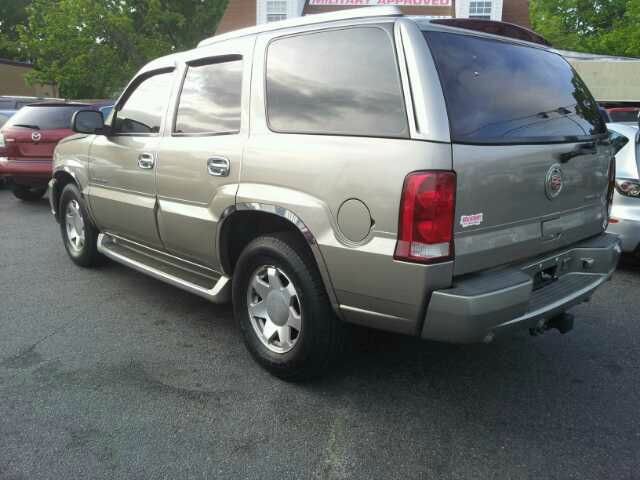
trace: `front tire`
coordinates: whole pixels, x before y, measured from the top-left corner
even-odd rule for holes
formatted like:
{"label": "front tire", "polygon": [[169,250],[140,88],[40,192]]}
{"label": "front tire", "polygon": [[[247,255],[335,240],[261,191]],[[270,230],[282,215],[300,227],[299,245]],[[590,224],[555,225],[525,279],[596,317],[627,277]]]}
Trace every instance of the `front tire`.
{"label": "front tire", "polygon": [[301,241],[294,234],[282,233],[255,238],[242,252],[235,268],[233,279],[233,293],[234,313],[242,332],[246,346],[257,362],[271,373],[286,380],[294,381],[312,378],[324,373],[341,355],[346,334],[345,325],[334,314],[316,265]]}
{"label": "front tire", "polygon": [[65,248],[72,261],[82,267],[91,267],[100,264],[101,256],[97,250],[97,244],[98,230],[93,224],[89,216],[85,201],[75,184],[71,183],[64,187],[60,197],[59,209],[61,233]]}
{"label": "front tire", "polygon": [[43,197],[46,192],[47,188],[45,187],[31,187],[23,185],[18,185],[14,184],[12,187],[12,192],[15,197],[23,201],[32,202],[38,201]]}

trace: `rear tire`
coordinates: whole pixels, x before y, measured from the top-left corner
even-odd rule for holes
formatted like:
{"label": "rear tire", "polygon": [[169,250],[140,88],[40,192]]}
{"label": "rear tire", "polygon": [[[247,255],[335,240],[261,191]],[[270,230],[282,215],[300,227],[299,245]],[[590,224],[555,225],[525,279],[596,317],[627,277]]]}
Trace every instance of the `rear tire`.
{"label": "rear tire", "polygon": [[330,366],[340,358],[346,336],[346,325],[335,316],[316,265],[303,244],[295,235],[288,233],[276,233],[256,238],[242,252],[235,268],[233,279],[233,295],[234,313],[242,332],[246,346],[256,361],[272,374],[286,380],[297,381],[319,376],[327,371]]}
{"label": "rear tire", "polygon": [[93,224],[89,216],[85,201],[75,184],[71,183],[64,187],[60,197],[59,210],[61,234],[65,248],[71,260],[79,266],[87,268],[95,266],[101,263],[103,258],[97,250],[97,244],[98,230]]}
{"label": "rear tire", "polygon": [[45,187],[31,187],[23,185],[18,185],[14,184],[12,187],[12,192],[15,197],[23,201],[32,202],[40,200],[46,192],[47,188]]}

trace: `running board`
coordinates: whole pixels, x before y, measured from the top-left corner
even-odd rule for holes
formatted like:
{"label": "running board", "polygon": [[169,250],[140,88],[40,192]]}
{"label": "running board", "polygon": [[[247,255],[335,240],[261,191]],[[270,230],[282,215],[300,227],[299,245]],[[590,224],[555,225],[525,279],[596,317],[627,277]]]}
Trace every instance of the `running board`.
{"label": "running board", "polygon": [[105,256],[117,262],[164,282],[200,296],[214,303],[225,303],[230,301],[230,278],[213,270],[128,240],[110,234],[100,233],[97,242],[97,250]]}

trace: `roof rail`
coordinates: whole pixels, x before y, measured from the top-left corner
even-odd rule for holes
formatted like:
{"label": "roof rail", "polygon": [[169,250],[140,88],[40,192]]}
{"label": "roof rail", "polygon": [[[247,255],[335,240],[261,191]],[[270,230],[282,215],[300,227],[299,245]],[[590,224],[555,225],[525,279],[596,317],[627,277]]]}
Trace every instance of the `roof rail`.
{"label": "roof rail", "polygon": [[333,21],[373,17],[383,17],[402,16],[401,10],[395,6],[380,6],[378,7],[371,7],[357,8],[342,10],[326,13],[308,15],[280,21],[259,25],[253,27],[245,28],[214,36],[201,41],[198,45],[198,47],[206,46],[221,41],[234,38],[292,27],[316,24]]}

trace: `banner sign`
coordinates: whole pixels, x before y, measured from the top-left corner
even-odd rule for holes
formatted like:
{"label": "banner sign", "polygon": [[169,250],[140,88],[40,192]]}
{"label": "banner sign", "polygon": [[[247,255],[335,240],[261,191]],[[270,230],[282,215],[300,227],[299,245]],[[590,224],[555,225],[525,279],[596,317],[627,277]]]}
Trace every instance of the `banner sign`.
{"label": "banner sign", "polygon": [[309,0],[307,4],[311,5],[332,6],[336,5],[353,6],[383,6],[387,5],[404,6],[418,6],[441,7],[450,7],[452,4],[452,0]]}

